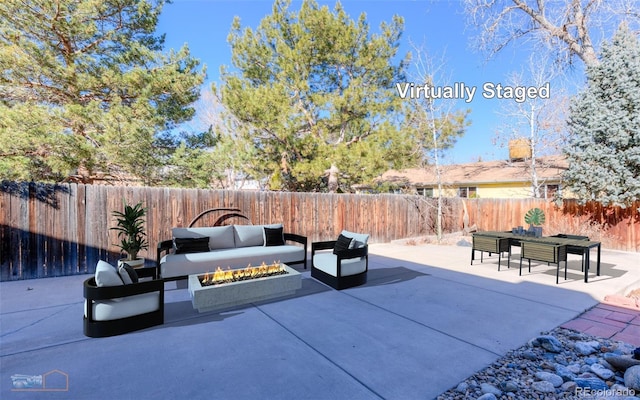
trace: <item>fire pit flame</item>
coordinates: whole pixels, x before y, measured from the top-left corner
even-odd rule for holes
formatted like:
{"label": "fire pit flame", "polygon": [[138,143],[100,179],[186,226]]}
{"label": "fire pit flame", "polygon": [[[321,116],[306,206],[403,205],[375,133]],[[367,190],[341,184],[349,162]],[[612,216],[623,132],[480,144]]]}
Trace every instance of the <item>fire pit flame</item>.
{"label": "fire pit flame", "polygon": [[233,282],[270,276],[288,274],[283,264],[278,261],[274,261],[273,264],[267,265],[263,262],[260,266],[253,267],[249,264],[246,268],[233,270],[229,267],[225,270],[218,266],[214,272],[208,272],[198,277],[202,286],[207,286]]}

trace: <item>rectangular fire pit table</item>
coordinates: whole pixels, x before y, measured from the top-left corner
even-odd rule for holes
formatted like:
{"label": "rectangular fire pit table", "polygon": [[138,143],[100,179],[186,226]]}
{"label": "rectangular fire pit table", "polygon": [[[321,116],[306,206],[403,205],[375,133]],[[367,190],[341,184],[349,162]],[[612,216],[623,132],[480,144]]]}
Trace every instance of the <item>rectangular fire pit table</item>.
{"label": "rectangular fire pit table", "polygon": [[287,274],[276,275],[272,276],[206,286],[202,286],[198,278],[205,274],[189,275],[188,280],[188,288],[192,301],[193,306],[199,313],[227,309],[236,306],[291,295],[302,287],[301,274],[288,266],[283,264]]}

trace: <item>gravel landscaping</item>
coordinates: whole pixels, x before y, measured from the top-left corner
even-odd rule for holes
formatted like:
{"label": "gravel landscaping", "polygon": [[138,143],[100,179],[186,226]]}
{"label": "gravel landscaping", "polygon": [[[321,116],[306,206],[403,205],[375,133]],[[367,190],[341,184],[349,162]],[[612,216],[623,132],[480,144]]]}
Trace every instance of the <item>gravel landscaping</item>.
{"label": "gravel landscaping", "polygon": [[463,381],[455,387],[437,397],[438,400],[461,399],[479,399],[483,400],[500,399],[632,399],[640,399],[640,349],[626,343],[597,337],[561,328],[557,328],[530,340],[526,345],[509,353],[486,368]]}

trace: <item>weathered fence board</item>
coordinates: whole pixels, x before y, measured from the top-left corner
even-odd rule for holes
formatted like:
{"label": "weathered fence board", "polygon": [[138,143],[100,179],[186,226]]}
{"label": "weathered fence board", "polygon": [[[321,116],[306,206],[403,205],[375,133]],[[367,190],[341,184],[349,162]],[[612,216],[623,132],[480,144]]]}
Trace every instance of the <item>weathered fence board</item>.
{"label": "weathered fence board", "polygon": [[[141,253],[150,266],[155,262],[155,249],[159,241],[170,238],[172,226],[186,226],[203,210],[219,207],[233,207],[241,209],[254,224],[283,223],[288,231],[308,236],[310,242],[335,238],[342,229],[370,233],[372,243],[433,234],[435,227],[436,199],[388,194],[363,195],[312,193],[262,192],[167,188],[95,186],[76,184],[52,185],[29,183],[1,182],[0,187],[0,280],[6,280],[88,273],[93,272],[98,259],[103,259],[114,263],[120,256],[117,246],[117,233],[110,229],[114,224],[113,211],[122,209],[124,200],[131,204],[142,201],[148,210],[146,224],[150,249]],[[547,216],[543,234],[566,233],[585,234],[602,242],[605,248],[640,251],[640,202],[633,207],[623,209],[591,203],[582,206],[572,201],[565,201],[562,207],[541,199],[455,199],[443,199],[443,227],[445,232],[461,231],[463,224],[463,200],[467,206],[470,225],[476,225],[479,230],[510,230],[513,226],[524,225],[524,215],[531,207],[542,208]],[[211,225],[221,215],[209,215],[198,222],[197,226]],[[232,223],[243,223],[238,219],[231,219]]]}

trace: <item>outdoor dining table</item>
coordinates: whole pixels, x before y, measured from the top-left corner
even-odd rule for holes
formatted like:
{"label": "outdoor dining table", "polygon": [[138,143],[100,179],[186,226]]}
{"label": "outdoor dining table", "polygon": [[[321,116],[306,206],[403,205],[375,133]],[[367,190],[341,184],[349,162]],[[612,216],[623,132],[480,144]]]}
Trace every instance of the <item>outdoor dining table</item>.
{"label": "outdoor dining table", "polygon": [[527,241],[540,243],[544,243],[552,245],[565,245],[581,249],[585,260],[584,275],[584,282],[588,282],[588,272],[590,264],[590,250],[597,247],[596,275],[600,277],[601,246],[601,242],[568,238],[552,237],[535,237],[516,234],[511,232],[489,231],[483,231],[481,232],[475,232],[474,235],[485,236],[502,239],[509,239],[509,246],[520,246],[521,241]]}

